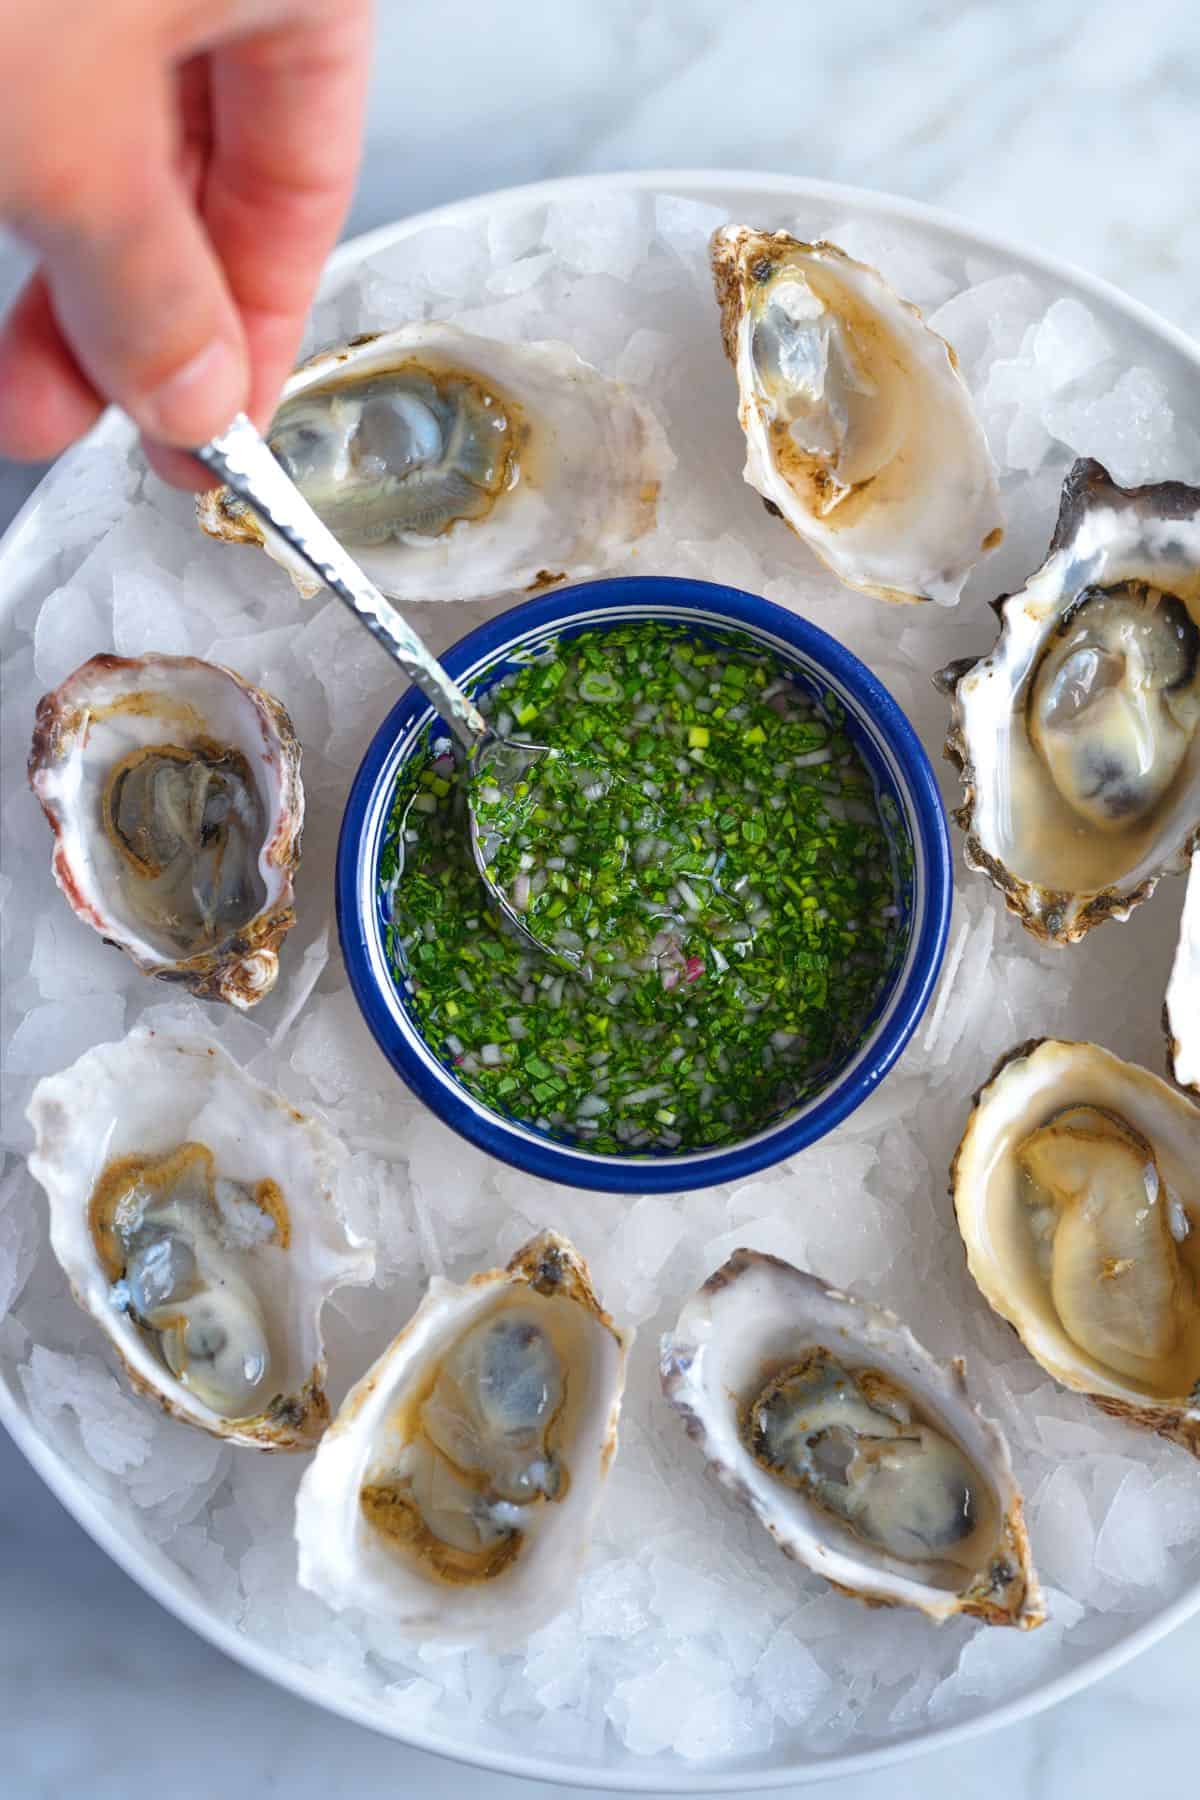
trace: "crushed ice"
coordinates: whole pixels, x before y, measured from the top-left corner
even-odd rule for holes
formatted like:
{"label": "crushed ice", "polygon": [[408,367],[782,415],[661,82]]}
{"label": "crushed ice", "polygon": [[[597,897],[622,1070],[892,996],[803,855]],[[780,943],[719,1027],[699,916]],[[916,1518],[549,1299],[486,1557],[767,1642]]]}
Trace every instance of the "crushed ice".
{"label": "crushed ice", "polygon": [[[0,1000],[4,1079],[0,1204],[0,1363],[44,1440],[171,1557],[214,1610],[269,1646],[367,1696],[396,1721],[599,1761],[609,1733],[635,1755],[706,1759],[776,1750],[819,1754],[961,1718],[1061,1675],[1195,1580],[1200,1528],[1195,1471],[1183,1452],[1106,1418],[1046,1380],[971,1289],[946,1195],[946,1170],[973,1092],[1005,1050],[1032,1033],[1089,1035],[1157,1068],[1159,1011],[1177,916],[1171,895],[1061,956],[1034,947],[979,878],[961,877],[942,986],[900,1069],[839,1131],[807,1152],[730,1189],[632,1201],[550,1187],[489,1160],[447,1132],[396,1082],[361,1021],[328,929],[332,858],[349,776],[397,691],[391,666],[333,603],[302,602],[266,557],[205,542],[185,500],[145,473],[134,453],[89,445],[63,460],[42,492],[42,563],[4,622],[2,933],[10,979]],[[43,1209],[19,1160],[32,1082],[141,1018],[212,1029],[256,1075],[327,1115],[352,1152],[343,1196],[352,1222],[380,1246],[375,1288],[343,1294],[325,1314],[335,1401],[403,1323],[432,1272],[458,1277],[498,1260],[547,1223],[569,1233],[591,1262],[606,1305],[639,1328],[619,1455],[586,1572],[562,1616],[504,1658],[394,1640],[376,1621],[334,1615],[295,1585],[290,1513],[300,1460],[233,1453],[130,1396],[48,1254]],[[1122,482],[1200,477],[1200,436],[1173,412],[1170,374],[1115,322],[983,256],[969,261],[893,223],[784,216],[762,222],[829,236],[882,268],[957,346],[1001,469],[1009,532],[954,614],[892,609],[837,588],[740,481],[743,450],[705,269],[705,239],[722,214],[684,198],[595,195],[572,205],[499,212],[481,229],[431,228],[372,258],[317,306],[310,342],[429,315],[512,340],[557,337],[646,394],[667,422],[679,460],[639,569],[740,583],[835,629],[891,687],[937,760],[946,720],[930,671],[993,640],[986,598],[1019,582],[1044,552],[1064,470],[1074,454],[1097,454]],[[860,1609],[780,1558],[760,1528],[711,1480],[656,1393],[656,1342],[684,1297],[738,1243],[778,1252],[897,1309],[937,1355],[965,1354],[975,1394],[1009,1433],[1054,1617],[1032,1637]],[[189,651],[222,660],[281,695],[304,741],[308,815],[298,914],[278,988],[250,1019],[168,998],[71,916],[51,887],[48,836],[21,776],[34,696],[99,649]],[[431,644],[445,647],[487,609],[413,608]]]}

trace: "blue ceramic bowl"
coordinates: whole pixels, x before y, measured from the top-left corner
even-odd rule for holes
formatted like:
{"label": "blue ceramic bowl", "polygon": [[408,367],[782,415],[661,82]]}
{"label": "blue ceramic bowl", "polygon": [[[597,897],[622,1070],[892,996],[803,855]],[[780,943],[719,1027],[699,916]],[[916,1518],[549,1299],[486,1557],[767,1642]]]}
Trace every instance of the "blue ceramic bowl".
{"label": "blue ceramic bowl", "polygon": [[873,775],[900,869],[902,926],[893,967],[861,1039],[816,1095],[736,1144],[696,1151],[604,1155],[551,1136],[486,1106],[469,1093],[423,1039],[385,956],[385,905],[378,880],[378,864],[398,771],[421,747],[423,733],[436,715],[416,688],[409,689],[379,729],[356,776],[344,817],[337,856],[336,899],[341,946],[356,999],[380,1047],[406,1083],[441,1119],[484,1150],[534,1175],[585,1188],[636,1193],[677,1191],[739,1179],[793,1154],[829,1132],[873,1091],[901,1053],[927,1005],[943,959],[953,887],[948,832],[936,780],[915,732],[890,695],[859,660],[825,633],[778,606],[738,590],[691,580],[633,577],[584,583],[523,603],[465,636],[441,658],[454,677],[482,693],[523,658],[558,638],[644,618],[677,622],[696,630],[737,628],[751,645],[767,649],[818,699],[834,695],[846,711],[846,728]]}

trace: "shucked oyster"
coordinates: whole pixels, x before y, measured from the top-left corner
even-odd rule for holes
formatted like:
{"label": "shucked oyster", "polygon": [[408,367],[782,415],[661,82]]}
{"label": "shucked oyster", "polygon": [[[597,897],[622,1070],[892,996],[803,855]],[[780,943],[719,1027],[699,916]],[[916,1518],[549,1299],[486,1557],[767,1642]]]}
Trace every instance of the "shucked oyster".
{"label": "shucked oyster", "polygon": [[1002,517],[992,459],[951,349],[877,273],[834,246],[730,224],[714,233],[711,252],[724,344],[739,381],[739,418],[747,439],[746,479],[843,582],[887,600],[934,600],[953,605],[974,563],[1001,538]]}
{"label": "shucked oyster", "polygon": [[995,603],[1003,629],[990,655],[944,671],[939,680],[953,695],[953,719],[945,753],[962,771],[965,799],[957,817],[967,834],[966,862],[987,874],[1031,932],[1051,942],[1074,942],[1105,917],[1126,918],[1166,874],[1184,871],[1200,832],[1200,491],[1175,482],[1121,490],[1097,462],[1080,460],[1069,473],[1047,559],[1022,590]]}
{"label": "shucked oyster", "polygon": [[[474,599],[595,574],[621,559],[654,523],[659,486],[671,460],[657,422],[633,396],[559,343],[505,344],[432,321],[360,339],[313,357],[290,376],[268,435],[272,449],[313,506],[386,594],[401,600]],[[230,542],[259,542],[288,570],[301,593],[318,591],[311,574],[225,490],[214,490],[199,501],[199,520],[207,532]]]}
{"label": "shucked oyster", "polygon": [[414,1318],[349,1394],[301,1484],[295,1510],[300,1582],[337,1607],[359,1606],[419,1636],[444,1635],[457,1641],[509,1645],[561,1609],[578,1572],[616,1439],[628,1338],[601,1309],[582,1261],[565,1240],[547,1231],[523,1247],[507,1268],[476,1276],[462,1288],[435,1278]]}
{"label": "shucked oyster", "polygon": [[166,1037],[140,1026],[122,1042],[92,1048],[70,1068],[37,1084],[28,1113],[37,1137],[29,1168],[49,1195],[51,1243],[78,1300],[109,1338],[137,1388],[154,1396],[171,1415],[239,1443],[270,1449],[310,1448],[328,1421],[319,1317],[325,1300],[338,1285],[370,1280],[374,1256],[348,1232],[337,1209],[335,1185],[344,1153],[329,1133],[246,1075],[220,1047],[203,1039]]}
{"label": "shucked oyster", "polygon": [[1029,1352],[1057,1381],[1090,1395],[1105,1411],[1157,1430],[1200,1455],[1200,1110],[1169,1084],[1093,1045],[1049,1040],[1017,1049],[980,1093],[954,1163],[954,1203],[971,1273],[990,1305],[1014,1326]]}
{"label": "shucked oyster", "polygon": [[663,1339],[661,1369],[664,1390],[721,1481],[746,1502],[785,1552],[852,1596],[880,1604],[909,1604],[939,1622],[961,1611],[994,1624],[1036,1627],[1045,1617],[1007,1447],[999,1432],[969,1402],[961,1363],[938,1365],[892,1314],[845,1294],[775,1258],[744,1249],[736,1251],[685,1306],[673,1333]]}
{"label": "shucked oyster", "polygon": [[52,871],[75,913],[126,952],[145,972],[183,984],[199,995],[248,1008],[270,991],[278,973],[278,946],[293,922],[292,889],[304,813],[299,746],[282,705],[229,670],[189,657],[150,655],[131,660],[98,654],[39,702],[29,767],[30,781],[56,836]]}

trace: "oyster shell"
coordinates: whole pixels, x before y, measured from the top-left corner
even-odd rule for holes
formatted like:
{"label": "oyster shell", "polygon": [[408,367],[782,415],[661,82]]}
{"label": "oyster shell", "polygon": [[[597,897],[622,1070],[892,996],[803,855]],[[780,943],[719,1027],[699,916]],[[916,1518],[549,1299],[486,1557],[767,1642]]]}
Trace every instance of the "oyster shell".
{"label": "oyster shell", "polygon": [[1184,871],[1200,832],[1200,491],[1175,482],[1122,490],[1095,461],[1082,460],[1070,470],[1047,558],[1021,591],[996,601],[1002,632],[988,656],[944,670],[938,681],[954,698],[946,755],[961,770],[965,799],[957,817],[967,836],[966,863],[987,874],[1031,933],[1051,943],[1075,942],[1104,917],[1126,918],[1166,874]]}
{"label": "oyster shell", "polygon": [[662,1339],[661,1372],[664,1391],[720,1480],[748,1505],[783,1550],[847,1594],[876,1604],[911,1605],[938,1622],[962,1612],[995,1624],[1034,1627],[1045,1618],[1007,1445],[996,1426],[983,1418],[968,1399],[962,1363],[938,1364],[893,1314],[844,1293],[772,1256],[738,1249],[685,1306],[673,1333]]}
{"label": "oyster shell", "polygon": [[971,1274],[991,1307],[1014,1326],[1030,1354],[1058,1381],[1091,1397],[1104,1411],[1151,1428],[1200,1453],[1200,1108],[1166,1082],[1092,1044],[1045,1040],[1018,1047],[980,1091],[951,1173],[956,1212]]}
{"label": "oyster shell", "polygon": [[[272,448],[311,503],[385,593],[399,600],[475,599],[592,575],[621,560],[654,524],[660,483],[672,460],[657,420],[623,386],[601,375],[564,344],[506,344],[431,321],[363,338],[319,354],[293,371],[268,434]],[[301,594],[319,591],[310,571],[224,488],[201,496],[197,514],[205,531],[228,542],[258,542],[287,569]]]}
{"label": "oyster shell", "polygon": [[68,1069],[37,1083],[28,1112],[37,1140],[28,1164],[49,1198],[51,1245],[76,1298],[110,1340],[136,1389],[156,1399],[172,1416],[239,1444],[282,1450],[311,1448],[329,1420],[319,1313],[336,1287],[371,1280],[375,1256],[343,1224],[334,1192],[346,1154],[327,1130],[255,1081],[214,1042],[137,1027],[121,1042],[93,1047]]}
{"label": "oyster shell", "polygon": [[836,246],[730,224],[715,231],[710,253],[726,351],[739,381],[739,419],[748,442],[744,478],[844,583],[886,600],[956,602],[973,564],[1002,536],[1002,515],[992,457],[952,350],[875,270],[851,258]]}
{"label": "oyster shell", "polygon": [[1200,849],[1193,856],[1183,911],[1180,936],[1165,1000],[1164,1020],[1174,1078],[1180,1085],[1200,1091]]}
{"label": "oyster shell", "polygon": [[560,1610],[577,1575],[616,1441],[628,1335],[617,1328],[598,1303],[584,1262],[565,1239],[546,1231],[524,1246],[505,1269],[479,1274],[460,1287],[436,1277],[414,1317],[350,1393],[300,1484],[295,1520],[300,1582],[340,1610],[355,1605],[415,1635],[507,1647]]}
{"label": "oyster shell", "polygon": [[52,872],[75,913],[130,956],[143,971],[244,1009],[270,992],[278,972],[278,947],[294,921],[292,898],[304,813],[299,746],[283,706],[230,670],[189,657],[149,655],[129,660],[106,654],[93,657],[38,704],[28,776],[55,836]]}

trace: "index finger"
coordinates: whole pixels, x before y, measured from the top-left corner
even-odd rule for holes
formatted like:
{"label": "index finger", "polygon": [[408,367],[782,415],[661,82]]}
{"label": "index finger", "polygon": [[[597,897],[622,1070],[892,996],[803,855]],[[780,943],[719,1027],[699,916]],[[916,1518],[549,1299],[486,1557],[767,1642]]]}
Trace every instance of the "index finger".
{"label": "index finger", "polygon": [[370,46],[370,0],[330,0],[307,18],[215,50],[210,67],[210,99],[213,139],[201,200],[201,213],[243,321],[251,359],[251,409],[258,423],[265,424],[293,362],[316,283],[348,209],[358,165]]}

